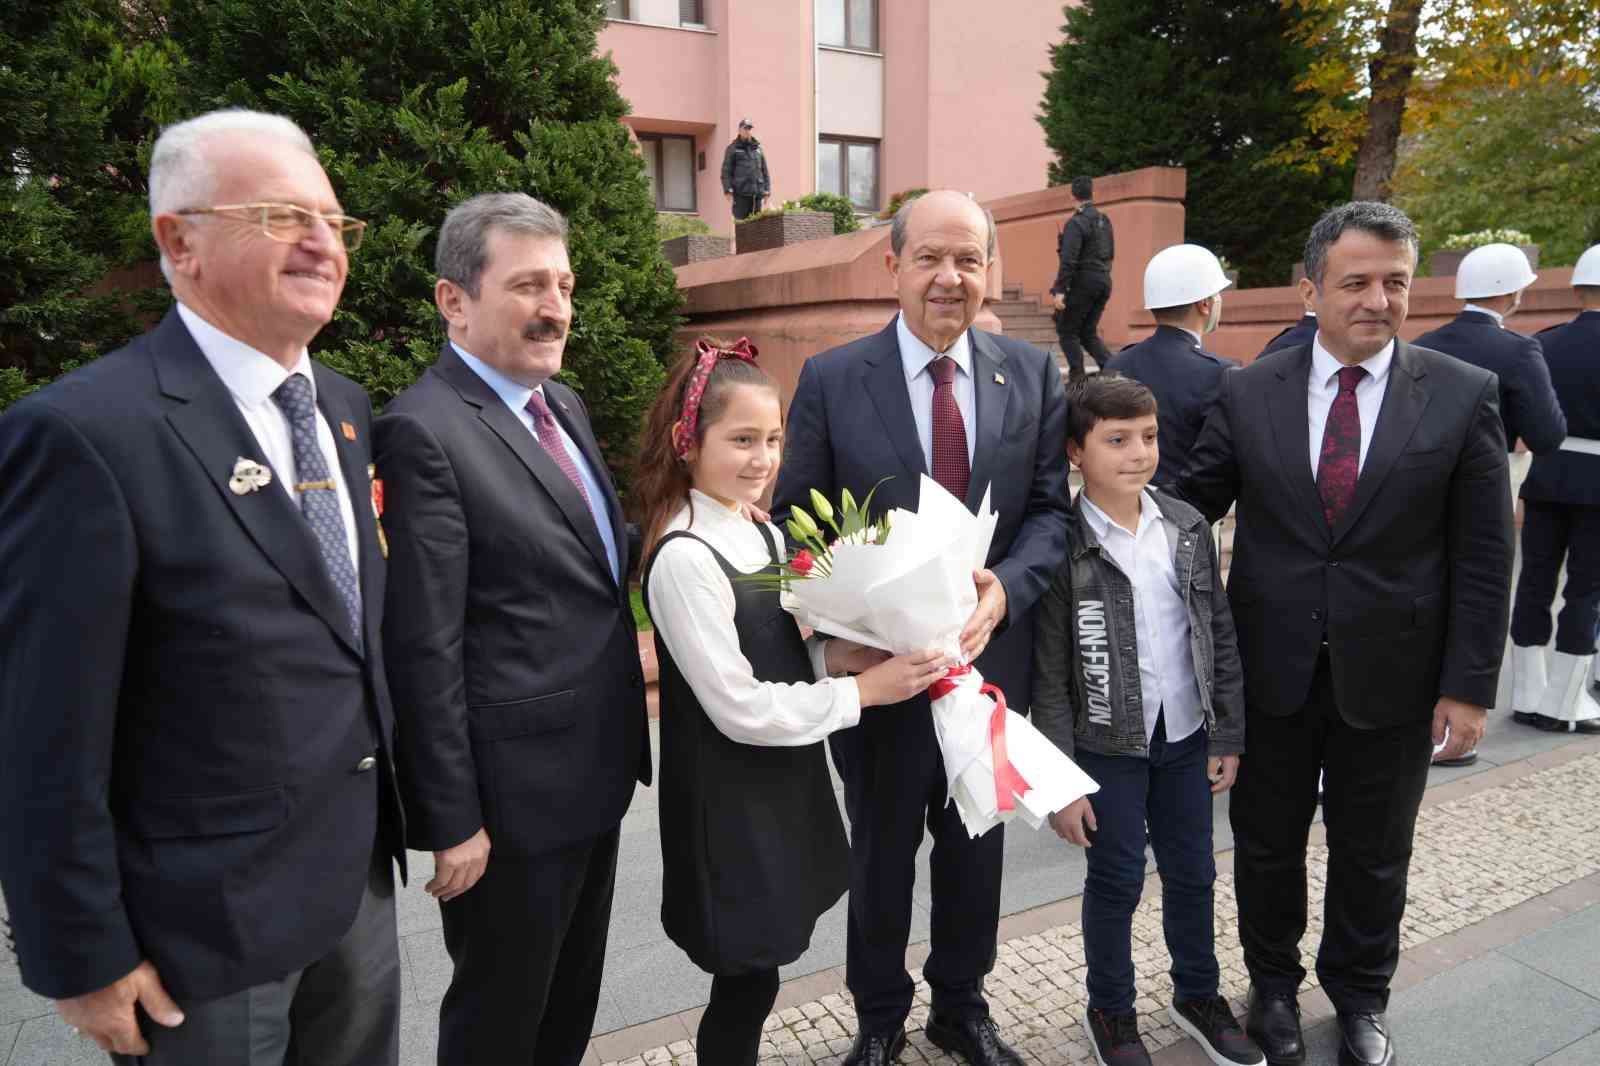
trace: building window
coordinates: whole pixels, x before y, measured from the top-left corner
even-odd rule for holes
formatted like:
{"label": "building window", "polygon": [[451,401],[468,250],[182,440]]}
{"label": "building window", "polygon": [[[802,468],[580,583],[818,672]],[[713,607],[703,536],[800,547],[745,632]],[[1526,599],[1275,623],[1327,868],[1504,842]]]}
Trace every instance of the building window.
{"label": "building window", "polygon": [[629,20],[631,16],[629,0],[607,0],[606,7],[606,17],[621,20]]}
{"label": "building window", "polygon": [[879,207],[878,173],[880,145],[878,141],[824,136],[819,139],[817,187],[819,191],[847,196],[857,209],[871,211]]}
{"label": "building window", "polygon": [[816,12],[817,22],[816,32],[818,44],[867,51],[878,51],[878,0],[817,0]]}
{"label": "building window", "polygon": [[650,133],[641,133],[637,135],[657,210],[693,212],[697,210],[695,179],[695,143],[693,137]]}
{"label": "building window", "polygon": [[705,22],[703,14],[702,0],[679,0],[679,25],[703,26]]}

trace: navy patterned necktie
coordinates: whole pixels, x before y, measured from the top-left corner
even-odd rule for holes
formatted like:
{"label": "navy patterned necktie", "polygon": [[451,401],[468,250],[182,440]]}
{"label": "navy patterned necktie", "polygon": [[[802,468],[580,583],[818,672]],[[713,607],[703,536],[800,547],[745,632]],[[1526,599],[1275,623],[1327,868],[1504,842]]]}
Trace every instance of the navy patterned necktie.
{"label": "navy patterned necktie", "polygon": [[303,374],[292,374],[272,393],[272,397],[284,414],[290,428],[294,463],[299,480],[295,486],[300,498],[302,512],[311,528],[327,573],[346,608],[357,648],[362,648],[362,613],[360,592],[350,553],[336,487],[318,441],[311,383]]}

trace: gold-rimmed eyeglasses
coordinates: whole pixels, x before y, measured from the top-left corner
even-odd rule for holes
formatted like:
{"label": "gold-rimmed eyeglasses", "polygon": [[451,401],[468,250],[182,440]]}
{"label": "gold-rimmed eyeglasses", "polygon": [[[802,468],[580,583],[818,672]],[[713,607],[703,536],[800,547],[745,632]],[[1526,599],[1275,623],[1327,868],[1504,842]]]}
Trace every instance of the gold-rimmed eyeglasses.
{"label": "gold-rimmed eyeglasses", "polygon": [[179,215],[229,215],[255,222],[269,239],[285,243],[295,243],[305,238],[318,222],[324,223],[338,234],[347,251],[353,252],[360,246],[367,222],[341,214],[321,214],[293,204],[274,202],[252,202],[183,209],[174,212]]}

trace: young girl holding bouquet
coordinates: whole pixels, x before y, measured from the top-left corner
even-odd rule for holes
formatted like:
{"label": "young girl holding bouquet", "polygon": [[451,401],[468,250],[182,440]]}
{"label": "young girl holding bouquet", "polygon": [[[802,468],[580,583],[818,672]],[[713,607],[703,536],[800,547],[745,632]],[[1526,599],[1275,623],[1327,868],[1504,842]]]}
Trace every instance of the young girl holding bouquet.
{"label": "young girl holding bouquet", "polygon": [[644,590],[660,666],[661,716],[660,823],[664,857],[663,923],[668,934],[713,980],[710,1001],[697,1030],[698,1061],[724,1066],[756,1063],[762,1026],[778,994],[778,968],[805,952],[816,920],[848,887],[847,845],[821,743],[830,732],[856,725],[863,707],[894,704],[926,689],[950,665],[946,657],[930,651],[895,658],[842,640],[804,640],[771,584],[745,579],[782,565],[783,541],[774,526],[747,517],[776,474],[782,443],[781,407],[775,384],[756,364],[756,348],[743,339],[727,349],[703,340],[676,369],[647,418],[633,491],[645,537]]}

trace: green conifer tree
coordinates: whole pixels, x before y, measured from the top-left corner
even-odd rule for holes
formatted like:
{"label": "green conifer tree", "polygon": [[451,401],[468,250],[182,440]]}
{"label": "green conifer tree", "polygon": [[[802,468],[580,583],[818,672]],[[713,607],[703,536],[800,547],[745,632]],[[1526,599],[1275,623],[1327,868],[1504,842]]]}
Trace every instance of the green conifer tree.
{"label": "green conifer tree", "polygon": [[1328,205],[1348,197],[1350,167],[1292,167],[1265,162],[1277,145],[1306,134],[1304,114],[1310,102],[1293,89],[1314,58],[1288,37],[1295,15],[1277,0],[1084,0],[1081,6],[1065,8],[1064,39],[1054,47],[1040,119],[1055,158],[1047,176],[1051,184],[1065,184],[1078,174],[1099,175],[1153,166],[1181,166],[1187,168],[1186,237],[1228,258],[1240,270],[1243,285],[1286,285],[1310,225]]}

